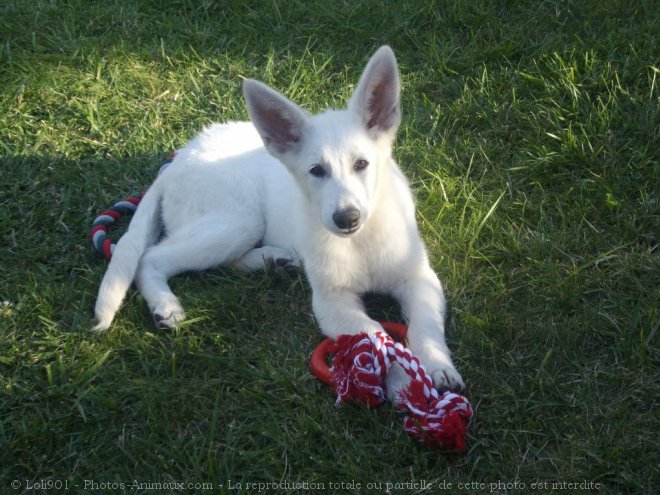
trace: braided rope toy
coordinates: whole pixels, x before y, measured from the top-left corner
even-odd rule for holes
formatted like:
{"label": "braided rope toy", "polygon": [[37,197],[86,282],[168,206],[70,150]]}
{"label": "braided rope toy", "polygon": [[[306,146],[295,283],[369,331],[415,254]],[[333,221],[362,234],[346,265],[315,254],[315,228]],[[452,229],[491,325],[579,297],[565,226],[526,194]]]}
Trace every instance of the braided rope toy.
{"label": "braided rope toy", "polygon": [[122,215],[134,213],[145,193],[142,192],[128,197],[123,200],[116,203],[112,206],[99,214],[92,224],[92,228],[90,236],[92,243],[95,249],[100,252],[110,261],[116,245],[108,236],[108,230]]}
{"label": "braided rope toy", "polygon": [[[427,446],[460,452],[465,450],[465,438],[473,413],[471,405],[465,397],[449,391],[440,394],[434,386],[431,377],[410,350],[384,332],[378,332],[371,337],[364,333],[339,336],[335,342],[327,338],[315,349],[310,359],[310,368],[318,379],[333,386],[337,395],[337,405],[348,400],[357,400],[370,407],[377,407],[385,401],[386,395],[385,377],[392,364],[398,363],[412,380],[407,388],[401,391],[395,403],[398,408],[406,413],[403,421],[405,431]],[[396,337],[404,340],[407,330],[404,325],[383,321],[383,328]],[[328,368],[326,360],[333,354],[332,369]]]}
{"label": "braided rope toy", "polygon": [[[108,231],[111,226],[124,215],[132,215],[136,210],[145,192],[141,192],[126,198],[100,213],[93,222],[90,237],[93,247],[99,252],[105,256],[107,260],[111,260],[116,244],[108,237]],[[175,152],[169,155],[160,168],[158,174],[159,175],[170,165],[177,153]]]}

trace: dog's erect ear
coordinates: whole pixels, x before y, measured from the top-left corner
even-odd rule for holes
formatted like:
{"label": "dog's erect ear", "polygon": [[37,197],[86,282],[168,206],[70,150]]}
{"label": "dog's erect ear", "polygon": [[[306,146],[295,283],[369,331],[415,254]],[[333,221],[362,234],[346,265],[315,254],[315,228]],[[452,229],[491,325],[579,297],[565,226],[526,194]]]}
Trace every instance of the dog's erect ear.
{"label": "dog's erect ear", "polygon": [[278,92],[258,81],[250,79],[246,79],[243,84],[243,91],[249,115],[252,122],[261,136],[268,151],[278,158],[290,152],[295,152],[299,147],[307,120],[307,113]]}
{"label": "dog's erect ear", "polygon": [[385,45],[378,49],[369,61],[360,79],[358,86],[348,104],[348,108],[358,114],[370,134],[377,136],[386,133],[393,138],[401,119],[400,98],[400,83],[396,58],[391,48]]}

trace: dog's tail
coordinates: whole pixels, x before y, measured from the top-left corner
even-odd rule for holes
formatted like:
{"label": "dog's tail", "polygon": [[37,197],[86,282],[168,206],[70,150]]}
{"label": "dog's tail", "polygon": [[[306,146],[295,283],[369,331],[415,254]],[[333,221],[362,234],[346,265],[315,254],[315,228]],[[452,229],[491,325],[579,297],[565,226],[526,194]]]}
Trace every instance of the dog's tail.
{"label": "dog's tail", "polygon": [[160,233],[159,217],[160,201],[160,194],[158,190],[158,181],[156,181],[143,197],[131,221],[127,231],[116,244],[110,263],[101,283],[95,307],[95,315],[97,323],[93,331],[102,331],[109,328],[115,315],[123,300],[127,291],[134,279],[140,258],[148,246],[155,243]]}

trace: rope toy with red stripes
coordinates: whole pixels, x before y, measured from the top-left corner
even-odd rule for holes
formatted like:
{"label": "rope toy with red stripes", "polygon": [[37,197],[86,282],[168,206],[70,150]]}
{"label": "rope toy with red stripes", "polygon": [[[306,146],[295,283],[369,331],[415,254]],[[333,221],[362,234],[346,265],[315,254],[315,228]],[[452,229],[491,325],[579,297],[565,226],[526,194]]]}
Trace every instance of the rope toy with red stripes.
{"label": "rope toy with red stripes", "polygon": [[[133,215],[145,193],[145,191],[128,197],[100,213],[93,222],[90,238],[95,249],[106,257],[107,260],[110,260],[116,244],[108,237],[108,231],[111,226],[124,215]],[[158,173],[159,175],[170,165],[177,153],[171,153],[167,158],[161,167]]]}
{"label": "rope toy with red stripes", "polygon": [[[348,400],[358,400],[370,407],[377,407],[386,400],[386,374],[394,362],[399,364],[410,377],[411,381],[407,388],[401,391],[395,403],[398,408],[404,412],[404,428],[407,433],[418,438],[424,445],[450,451],[462,452],[466,449],[465,438],[473,413],[470,403],[464,396],[448,391],[440,394],[423,366],[410,350],[382,331],[371,337],[364,333],[339,336],[335,342],[318,348],[312,356],[312,370],[319,379],[331,382],[337,394],[337,405]],[[334,355],[332,370],[325,374],[319,368],[319,355],[329,350]]]}
{"label": "rope toy with red stripes", "polygon": [[108,230],[122,215],[134,213],[144,194],[144,192],[138,194],[130,196],[123,200],[116,203],[111,207],[100,213],[93,223],[90,238],[95,249],[100,252],[110,261],[115,245],[108,236]]}

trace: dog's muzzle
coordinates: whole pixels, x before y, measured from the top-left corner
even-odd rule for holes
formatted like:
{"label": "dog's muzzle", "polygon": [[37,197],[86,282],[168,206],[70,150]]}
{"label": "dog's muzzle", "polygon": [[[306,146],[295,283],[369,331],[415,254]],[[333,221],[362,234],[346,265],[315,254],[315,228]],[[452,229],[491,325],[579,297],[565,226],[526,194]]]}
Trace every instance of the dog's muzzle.
{"label": "dog's muzzle", "polygon": [[333,214],[333,220],[336,226],[341,230],[343,234],[349,234],[354,232],[360,227],[360,211],[355,208],[348,208],[337,211]]}

